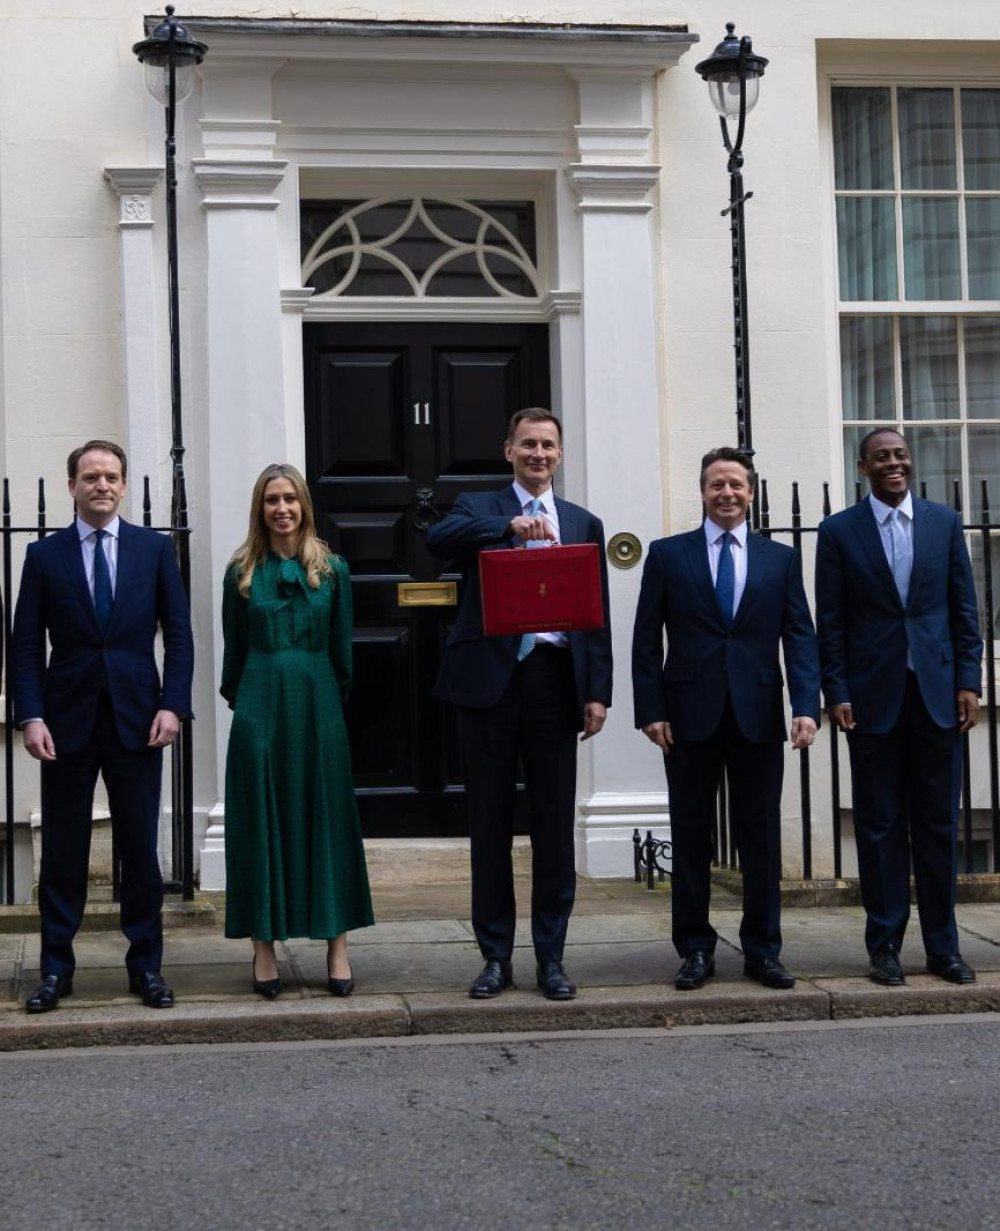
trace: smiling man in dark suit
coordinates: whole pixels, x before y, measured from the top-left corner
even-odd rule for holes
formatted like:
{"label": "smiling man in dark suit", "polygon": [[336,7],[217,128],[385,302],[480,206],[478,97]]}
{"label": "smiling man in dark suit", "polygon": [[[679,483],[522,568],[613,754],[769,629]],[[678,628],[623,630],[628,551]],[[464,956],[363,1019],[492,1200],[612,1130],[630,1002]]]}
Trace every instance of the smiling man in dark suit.
{"label": "smiling man in dark suit", "polygon": [[[563,951],[575,894],[574,830],[577,742],[601,732],[612,693],[612,661],[604,535],[601,522],[585,509],[553,496],[552,479],[562,459],[562,426],[549,410],[529,407],[512,416],[503,452],[514,471],[514,483],[498,491],[461,495],[450,513],[428,531],[427,546],[437,557],[461,560],[465,582],[464,598],[448,642],[433,695],[458,706],[471,841],[473,927],[486,965],[468,989],[472,998],[490,998],[510,986],[515,924],[515,902],[511,853],[518,758],[523,764],[529,808],[532,852],[531,926],[539,987],[548,999],[571,1000],[577,992],[563,968]],[[490,549],[592,542],[599,546],[605,626],[600,630],[503,636],[484,636],[478,570],[479,552]]]}
{"label": "smiling man in dark suit", "polygon": [[728,779],[731,823],[743,877],[743,918],[740,931],[746,974],[771,988],[791,988],[796,980],[780,963],[780,805],[783,775],[785,727],[779,645],[783,648],[792,708],[791,741],[796,750],[813,743],[820,715],[818,654],[797,551],[748,531],[746,515],[753,498],[755,478],[750,457],[736,448],[720,447],[703,457],[700,484],[706,515],[702,527],[651,543],[642,581],[633,637],[633,682],[636,726],[664,752],[669,791],[672,855],[672,936],[683,962],[674,980],[679,991],[700,988],[713,973],[717,934],[709,922],[710,876],[716,795],[723,767]]}
{"label": "smiling man in dark suit", "polygon": [[959,514],[946,506],[914,497],[908,488],[913,462],[904,436],[892,429],[875,429],[860,441],[858,469],[869,480],[869,498],[823,521],[818,532],[816,598],[824,693],[831,721],[847,734],[853,783],[853,810],[860,882],[867,918],[865,939],[873,982],[894,987],[905,982],[899,956],[908,919],[911,853],[927,970],[952,983],[972,983],[976,976],[960,955],[954,909],[956,888],[959,734],[976,725],[981,677],[981,642],[972,572]]}
{"label": "smiling man in dark suit", "polygon": [[[15,714],[28,752],[42,763],[42,847],[39,899],[41,919],[41,982],[25,1003],[29,1013],[53,1010],[73,990],[74,942],[86,901],[93,800],[98,773],[103,774],[121,865],[121,925],[129,943],[126,961],[130,988],[148,1007],[165,1008],[173,1005],[173,992],[162,977],[162,880],[156,852],[163,749],[176,739],[180,718],[190,713],[193,650],[188,607],[169,538],[121,520],[117,511],[126,489],[127,457],[118,445],[96,439],[74,450],[68,458],[68,486],[77,511],[72,525],[29,546],[15,613],[10,670]],[[153,652],[158,625],[163,630],[164,662],[162,685]],[[52,645],[46,666],[46,638]]]}

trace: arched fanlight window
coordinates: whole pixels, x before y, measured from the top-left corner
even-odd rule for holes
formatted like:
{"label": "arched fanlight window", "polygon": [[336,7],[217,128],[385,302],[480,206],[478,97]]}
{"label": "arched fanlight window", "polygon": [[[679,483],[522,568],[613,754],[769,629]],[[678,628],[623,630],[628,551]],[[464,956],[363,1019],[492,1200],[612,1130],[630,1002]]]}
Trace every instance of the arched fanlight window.
{"label": "arched fanlight window", "polygon": [[315,288],[315,299],[344,297],[483,298],[535,298],[541,295],[536,253],[534,203],[529,201],[481,202],[417,197],[408,199],[388,198],[365,201],[304,201],[301,208],[302,284]]}

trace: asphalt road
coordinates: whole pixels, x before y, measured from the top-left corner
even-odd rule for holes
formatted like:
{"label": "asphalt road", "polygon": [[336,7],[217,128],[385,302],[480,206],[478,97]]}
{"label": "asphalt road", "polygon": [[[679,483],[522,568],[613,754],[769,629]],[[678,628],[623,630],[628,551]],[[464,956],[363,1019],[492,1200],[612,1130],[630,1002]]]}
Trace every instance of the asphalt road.
{"label": "asphalt road", "polygon": [[342,1229],[547,1228],[1000,1228],[1000,1017],[984,1017],[777,1027],[705,1028],[671,1032],[361,1043],[91,1050],[0,1056],[0,1225],[12,1231],[47,1225],[66,1228]]}

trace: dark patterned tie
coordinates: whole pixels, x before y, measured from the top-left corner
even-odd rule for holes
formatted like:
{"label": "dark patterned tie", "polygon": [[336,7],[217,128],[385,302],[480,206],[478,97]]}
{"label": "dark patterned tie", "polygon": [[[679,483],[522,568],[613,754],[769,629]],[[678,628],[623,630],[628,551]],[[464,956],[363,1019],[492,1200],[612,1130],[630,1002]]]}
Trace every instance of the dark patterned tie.
{"label": "dark patterned tie", "polygon": [[102,528],[95,532],[94,578],[94,601],[98,623],[102,633],[106,632],[110,619],[113,602],[113,594],[109,567],[103,544],[108,532]]}
{"label": "dark patterned tie", "polygon": [[735,589],[735,570],[731,544],[734,540],[734,535],[726,531],[722,537],[716,579],[715,594],[726,625],[732,624],[734,613]]}

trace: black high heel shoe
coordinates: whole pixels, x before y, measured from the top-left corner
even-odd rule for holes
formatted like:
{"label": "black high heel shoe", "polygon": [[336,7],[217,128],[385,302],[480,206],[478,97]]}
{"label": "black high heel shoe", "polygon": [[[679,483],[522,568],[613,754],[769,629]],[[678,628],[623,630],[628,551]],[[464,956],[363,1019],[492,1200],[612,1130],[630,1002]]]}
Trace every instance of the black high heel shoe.
{"label": "black high heel shoe", "polygon": [[256,954],[252,961],[252,987],[254,992],[269,1000],[275,1000],[282,990],[282,984],[280,976],[273,979],[261,981],[257,979],[255,971]]}
{"label": "black high heel shoe", "polygon": [[355,982],[352,975],[345,979],[336,978],[332,976],[328,976],[328,989],[332,995],[343,998],[349,996],[353,991],[355,987]]}

